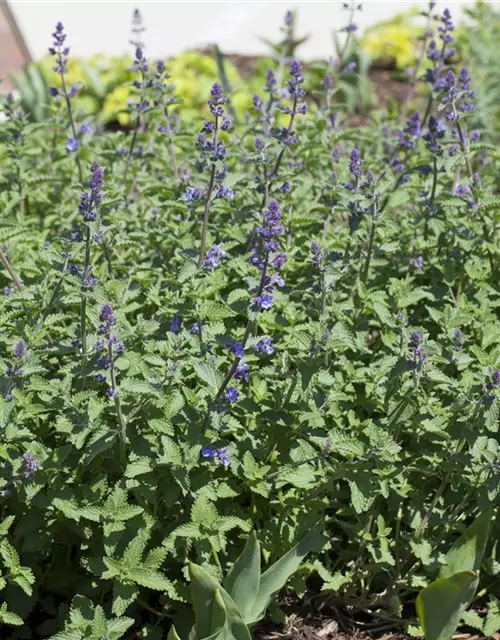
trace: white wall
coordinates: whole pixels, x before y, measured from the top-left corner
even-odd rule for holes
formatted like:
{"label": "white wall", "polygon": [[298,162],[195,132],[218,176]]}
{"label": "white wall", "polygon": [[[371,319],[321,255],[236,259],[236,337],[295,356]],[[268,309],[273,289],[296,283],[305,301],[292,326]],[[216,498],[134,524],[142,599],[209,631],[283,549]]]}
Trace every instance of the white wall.
{"label": "white wall", "polygon": [[[173,55],[187,49],[217,42],[226,53],[265,54],[269,50],[258,38],[263,37],[275,40],[279,35],[279,27],[286,9],[292,8],[298,11],[299,35],[309,34],[311,39],[300,48],[300,56],[305,59],[328,57],[332,54],[331,32],[345,24],[347,12],[342,10],[342,2],[338,0],[304,0],[300,2],[248,0],[244,2],[203,0],[168,1],[164,0],[10,0],[10,5],[35,59],[44,54],[51,42],[51,33],[56,22],[61,19],[68,33],[68,43],[74,55],[89,56],[94,53],[119,54],[132,48],[128,44],[132,11],[137,6],[142,12],[147,29],[144,35],[148,56],[159,57]],[[426,7],[426,2],[406,0],[364,0],[362,12],[357,13],[356,20],[361,29],[415,6]],[[437,4],[438,11],[448,7],[457,18],[462,14],[462,7],[473,1],[449,0]]]}

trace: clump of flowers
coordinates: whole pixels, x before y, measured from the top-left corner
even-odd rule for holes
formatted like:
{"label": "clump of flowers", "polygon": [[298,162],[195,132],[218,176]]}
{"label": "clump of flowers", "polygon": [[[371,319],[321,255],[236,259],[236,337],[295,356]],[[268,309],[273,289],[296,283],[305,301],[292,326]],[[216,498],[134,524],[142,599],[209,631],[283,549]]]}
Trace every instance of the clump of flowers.
{"label": "clump of flowers", "polygon": [[[259,255],[258,250],[254,250],[251,261],[261,272],[260,282],[256,296],[253,301],[256,308],[260,310],[266,310],[272,308],[274,300],[273,293],[276,288],[284,286],[284,281],[278,270],[286,263],[287,255],[280,252],[279,237],[283,234],[282,216],[278,200],[272,200],[263,216],[263,224],[258,228],[257,233],[262,242],[263,255]],[[272,267],[274,272],[270,273]]]}
{"label": "clump of flowers", "polygon": [[[97,359],[96,363],[99,367],[110,370],[110,383],[106,392],[109,397],[117,399],[120,394],[117,384],[115,366],[115,360],[124,353],[125,349],[123,344],[114,333],[114,328],[116,324],[116,314],[110,303],[105,303],[102,307],[99,316],[100,325],[98,331],[105,339],[97,342],[96,347],[96,351],[103,353]],[[101,374],[97,374],[95,378],[97,382],[104,383],[107,379]]]}
{"label": "clump of flowers", "polygon": [[208,445],[202,448],[201,453],[202,457],[209,459],[216,462],[220,462],[223,466],[228,467],[231,463],[228,452],[228,447],[218,447],[214,445]]}

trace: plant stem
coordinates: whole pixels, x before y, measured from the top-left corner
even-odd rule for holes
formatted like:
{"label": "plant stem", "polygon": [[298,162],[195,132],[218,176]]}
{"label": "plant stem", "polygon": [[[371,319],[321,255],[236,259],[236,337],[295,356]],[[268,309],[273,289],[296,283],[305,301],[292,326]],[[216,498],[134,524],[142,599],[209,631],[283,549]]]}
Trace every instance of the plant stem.
{"label": "plant stem", "polygon": [[69,262],[69,257],[66,257],[65,262],[63,266],[61,278],[58,281],[55,287],[51,297],[46,307],[43,312],[37,325],[35,331],[39,331],[43,325],[48,315],[48,314],[56,299],[63,282]]}
{"label": "plant stem", "polygon": [[[235,373],[241,358],[236,356],[234,360],[229,368],[218,390],[214,400],[215,403],[221,398],[225,390]],[[261,295],[264,288],[269,260],[269,253],[266,252],[257,294],[257,298]],[[252,318],[249,318],[241,341],[242,349],[244,349],[252,330],[253,322]],[[202,433],[206,430],[209,418],[209,410],[208,410],[205,417],[202,428]]]}
{"label": "plant stem", "polygon": [[[206,247],[206,238],[208,230],[208,226],[211,200],[213,189],[215,184],[216,164],[215,156],[211,158],[211,171],[205,203],[203,222],[199,255],[198,260],[198,267],[200,269],[205,259]],[[215,122],[213,144],[213,154],[215,155],[217,146],[218,136],[218,116],[215,116]]]}
{"label": "plant stem", "polygon": [[10,276],[18,290],[21,291],[23,288],[23,284],[19,277],[13,268],[3,250],[0,245],[0,260],[9,273]]}
{"label": "plant stem", "polygon": [[[81,365],[82,381],[82,389],[84,388],[86,379],[85,370],[87,355],[86,326],[86,315],[87,297],[84,283],[89,274],[90,251],[91,237],[90,227],[87,225],[84,265],[82,276],[82,289],[81,298],[80,313],[82,361]],[[92,199],[90,205],[92,207]]]}
{"label": "plant stem", "polygon": [[[464,133],[458,119],[456,122],[456,128],[459,139],[461,149],[464,154],[467,170],[472,183],[474,180],[474,174],[470,160],[467,154],[468,151]],[[482,228],[484,240],[488,245],[490,241],[490,235],[487,226],[483,220],[482,222]],[[487,246],[487,252],[490,265],[490,268],[492,275],[495,271],[495,263],[490,248]],[[457,115],[455,105],[453,105],[453,111],[454,115]]]}
{"label": "plant stem", "polygon": [[430,199],[428,204],[424,222],[424,240],[427,241],[428,239],[428,233],[429,211],[433,205],[435,198],[437,186],[438,171],[437,168],[437,160],[435,154],[433,157],[433,179]]}
{"label": "plant stem", "polygon": [[375,218],[372,221],[369,239],[368,249],[365,263],[362,276],[362,283],[366,284],[368,277],[372,256],[375,236],[376,224]]}
{"label": "plant stem", "polygon": [[138,115],[135,122],[134,129],[132,137],[127,156],[125,168],[123,177],[122,184],[125,185],[127,178],[136,141],[139,128],[140,124],[140,115]]}
{"label": "plant stem", "polygon": [[[76,128],[72,111],[70,99],[68,94],[65,80],[64,73],[61,73],[60,75],[62,83],[63,93],[67,107],[70,124],[72,131],[74,140],[78,140],[77,135]],[[79,177],[80,184],[83,182],[83,174],[80,159],[78,153],[78,150],[75,151],[75,159],[77,166]]]}
{"label": "plant stem", "polygon": [[410,87],[403,104],[400,113],[400,123],[404,120],[410,104],[414,97],[418,78],[425,56],[428,34],[430,30],[432,21],[432,13],[430,9],[429,12],[422,41],[422,45],[414,72],[410,82]]}
{"label": "plant stem", "polygon": [[126,424],[123,414],[120,401],[119,392],[116,381],[116,375],[112,344],[108,338],[108,358],[111,363],[110,365],[111,387],[120,428],[120,457],[122,465],[125,467],[127,462],[126,455],[126,443],[127,439]]}
{"label": "plant stem", "polygon": [[168,146],[171,158],[172,168],[173,173],[175,181],[179,183],[179,176],[174,142],[173,144],[172,139],[172,129],[170,121],[170,117],[168,111],[168,106],[164,100],[163,105],[165,118],[167,134],[169,140],[169,144]]}

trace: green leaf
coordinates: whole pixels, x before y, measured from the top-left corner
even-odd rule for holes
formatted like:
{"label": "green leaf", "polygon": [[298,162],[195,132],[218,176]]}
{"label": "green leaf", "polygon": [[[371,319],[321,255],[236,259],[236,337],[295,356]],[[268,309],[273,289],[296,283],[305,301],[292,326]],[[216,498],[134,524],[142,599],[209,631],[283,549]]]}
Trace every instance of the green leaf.
{"label": "green leaf", "polygon": [[174,625],[172,625],[167,636],[167,640],[181,640],[176,630]]}
{"label": "green leaf", "polygon": [[6,602],[0,606],[0,622],[9,625],[15,626],[19,626],[23,625],[23,619],[15,613],[8,611]]}
{"label": "green leaf", "polygon": [[477,574],[471,571],[466,571],[454,575],[448,578],[441,578],[433,582],[419,593],[416,602],[417,615],[424,632],[426,640],[450,640],[455,632],[462,614],[474,595],[477,582]]}
{"label": "green leaf", "polygon": [[440,570],[440,578],[447,578],[460,572],[472,571],[479,572],[485,548],[487,542],[492,514],[491,507],[481,512],[475,520],[461,535],[455,542],[446,555],[447,563]]}
{"label": "green leaf", "polygon": [[271,597],[281,589],[286,583],[290,577],[299,567],[308,553],[321,545],[322,537],[322,528],[320,522],[303,537],[301,541],[268,569],[264,573],[261,577],[257,596],[254,605],[252,613],[252,622],[256,622],[263,617]]}
{"label": "green leaf", "polygon": [[223,585],[227,592],[230,594],[238,608],[245,622],[250,622],[254,604],[259,588],[261,567],[260,550],[260,545],[257,539],[256,533],[254,530],[248,537],[246,544],[241,554],[235,562],[224,580]]}
{"label": "green leaf", "polygon": [[[247,627],[236,605],[231,597],[217,581],[201,567],[194,564],[190,564],[189,569],[189,573],[191,580],[191,591],[195,614],[197,638],[204,638],[209,633],[212,622],[212,611],[214,604],[216,591],[218,590],[223,601],[226,612],[226,623],[224,631],[224,637],[228,640],[252,640]],[[200,634],[206,629],[210,629],[203,635]]]}
{"label": "green leaf", "polygon": [[217,371],[215,370],[213,366],[206,362],[201,361],[197,361],[194,365],[195,371],[199,378],[206,382],[213,391],[217,391],[220,386],[221,382],[221,378]]}

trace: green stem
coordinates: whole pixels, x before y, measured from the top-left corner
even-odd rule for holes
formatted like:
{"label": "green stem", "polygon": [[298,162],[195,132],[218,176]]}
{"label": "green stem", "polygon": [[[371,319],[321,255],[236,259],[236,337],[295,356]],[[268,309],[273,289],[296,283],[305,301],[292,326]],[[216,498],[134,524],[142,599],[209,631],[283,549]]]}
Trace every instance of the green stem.
{"label": "green stem", "polygon": [[[216,165],[215,158],[212,158],[211,165],[211,170],[206,199],[205,204],[202,230],[200,248],[198,262],[198,267],[200,269],[205,259],[206,247],[206,238],[208,230],[208,226],[211,200],[212,195],[215,183]],[[213,143],[213,152],[215,155],[216,151],[218,138],[218,116],[215,116],[215,123]]]}
{"label": "green stem", "polygon": [[375,236],[376,224],[375,218],[372,221],[369,239],[368,249],[365,263],[362,276],[362,283],[366,284],[368,277],[372,256]]}
{"label": "green stem", "polygon": [[18,290],[21,291],[23,288],[23,284],[19,277],[13,268],[3,250],[0,245],[0,260],[9,273],[10,276]]}
{"label": "green stem", "polygon": [[127,439],[126,422],[122,411],[118,387],[117,388],[115,365],[114,361],[112,344],[109,340],[109,335],[108,338],[108,356],[110,363],[111,388],[113,393],[114,402],[120,428],[120,459],[124,468],[127,462],[126,453],[126,445]]}
{"label": "green stem", "polygon": [[[85,247],[85,255],[83,272],[82,277],[82,286],[80,310],[80,316],[82,352],[81,375],[82,373],[82,390],[85,386],[86,376],[85,371],[87,356],[86,321],[87,294],[84,283],[89,274],[90,253],[91,237],[90,227],[87,226],[86,242]],[[92,207],[92,200],[90,204]]]}
{"label": "green stem", "polygon": [[[78,139],[73,115],[69,96],[67,90],[64,74],[62,73],[60,74],[62,83],[63,93],[67,107],[68,114],[71,128],[72,129],[73,137],[76,141]],[[83,182],[83,174],[80,160],[78,152],[78,148],[75,152],[75,158],[77,166],[79,177],[80,184]]]}

